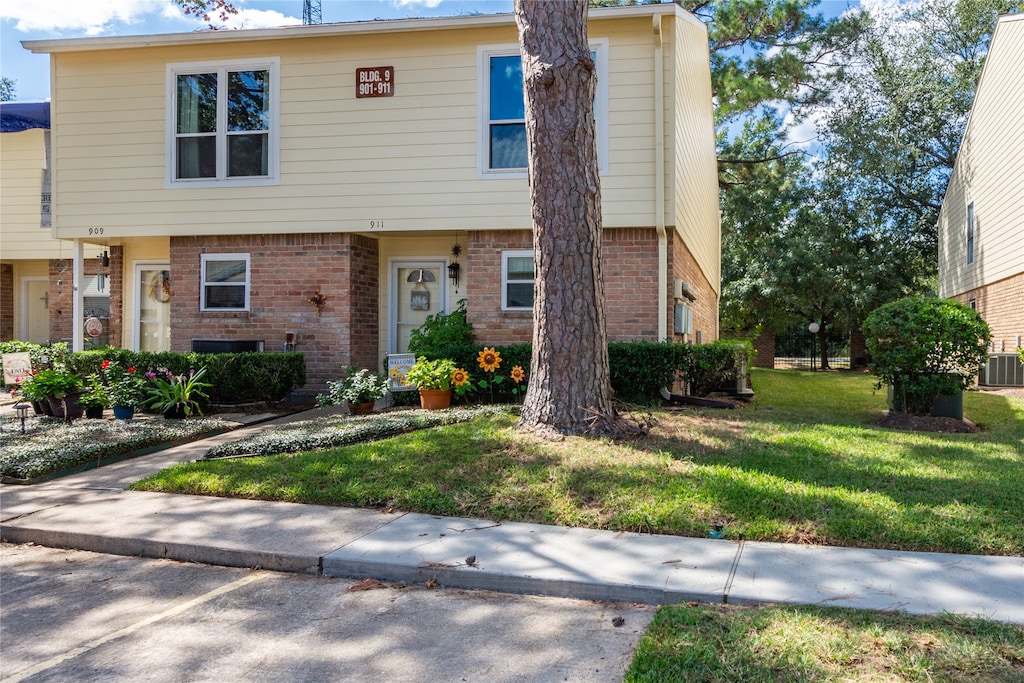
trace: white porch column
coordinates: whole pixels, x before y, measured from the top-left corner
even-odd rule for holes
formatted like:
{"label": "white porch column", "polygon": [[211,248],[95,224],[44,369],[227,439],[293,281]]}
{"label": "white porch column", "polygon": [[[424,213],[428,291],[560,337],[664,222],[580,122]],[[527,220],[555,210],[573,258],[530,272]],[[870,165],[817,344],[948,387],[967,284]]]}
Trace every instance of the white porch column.
{"label": "white porch column", "polygon": [[80,351],[84,349],[84,268],[84,244],[82,240],[75,238],[73,242],[72,252],[73,256],[72,293],[73,298],[72,313],[72,351]]}

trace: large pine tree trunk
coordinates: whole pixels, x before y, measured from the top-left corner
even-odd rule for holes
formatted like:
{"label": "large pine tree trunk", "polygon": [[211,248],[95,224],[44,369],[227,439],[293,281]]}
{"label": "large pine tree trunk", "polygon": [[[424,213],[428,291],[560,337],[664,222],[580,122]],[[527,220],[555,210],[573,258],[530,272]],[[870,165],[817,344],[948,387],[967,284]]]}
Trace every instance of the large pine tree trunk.
{"label": "large pine tree trunk", "polygon": [[601,240],[600,192],[593,107],[597,76],[587,37],[587,0],[515,0],[515,10],[522,56],[533,226],[535,269],[534,327],[532,368],[520,420],[521,428],[570,434],[604,430],[613,413],[610,384],[600,256]]}

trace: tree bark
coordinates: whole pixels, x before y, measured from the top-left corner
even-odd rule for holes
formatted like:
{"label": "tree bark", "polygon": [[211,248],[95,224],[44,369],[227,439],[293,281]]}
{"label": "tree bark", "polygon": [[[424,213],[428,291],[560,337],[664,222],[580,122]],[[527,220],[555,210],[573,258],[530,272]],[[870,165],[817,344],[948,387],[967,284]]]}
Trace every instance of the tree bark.
{"label": "tree bark", "polygon": [[601,224],[600,191],[593,107],[597,76],[587,37],[587,0],[515,0],[515,10],[522,56],[535,267],[533,355],[530,377],[519,424],[521,428],[563,434],[607,431],[614,412],[611,396],[601,262]]}

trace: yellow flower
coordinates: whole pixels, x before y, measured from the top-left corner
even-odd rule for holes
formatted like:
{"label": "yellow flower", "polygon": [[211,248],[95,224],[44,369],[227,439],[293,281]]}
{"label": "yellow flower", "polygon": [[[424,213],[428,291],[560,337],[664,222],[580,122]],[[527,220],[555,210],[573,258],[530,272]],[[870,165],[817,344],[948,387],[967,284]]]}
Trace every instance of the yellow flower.
{"label": "yellow flower", "polygon": [[392,368],[390,371],[390,376],[392,379],[396,378],[400,375],[400,371],[396,368]]}
{"label": "yellow flower", "polygon": [[457,386],[461,386],[465,384],[469,381],[469,373],[463,369],[459,368],[454,371],[451,376],[451,380],[453,384]]}
{"label": "yellow flower", "polygon": [[510,375],[512,380],[517,383],[521,382],[524,378],[525,374],[521,366],[516,365],[512,369]]}
{"label": "yellow flower", "polygon": [[500,367],[501,359],[500,353],[493,348],[486,347],[478,354],[478,361],[481,368],[486,372],[494,372]]}

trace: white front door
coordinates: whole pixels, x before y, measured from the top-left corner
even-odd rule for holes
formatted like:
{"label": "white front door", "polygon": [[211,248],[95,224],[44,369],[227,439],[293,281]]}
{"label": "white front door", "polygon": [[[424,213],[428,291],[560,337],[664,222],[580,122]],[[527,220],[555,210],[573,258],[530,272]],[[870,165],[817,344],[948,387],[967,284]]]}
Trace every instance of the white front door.
{"label": "white front door", "polygon": [[21,327],[19,339],[38,344],[46,344],[49,340],[49,296],[48,292],[49,284],[48,279],[44,277],[22,277]]}
{"label": "white front door", "polygon": [[164,263],[135,264],[135,291],[134,340],[133,349],[137,351],[164,352],[170,350],[170,300],[171,296],[169,263]]}
{"label": "white front door", "polygon": [[388,349],[390,353],[408,353],[408,343],[411,332],[422,324],[427,316],[447,310],[447,288],[445,284],[446,265],[442,259],[437,261],[392,261],[390,271],[390,285]]}

